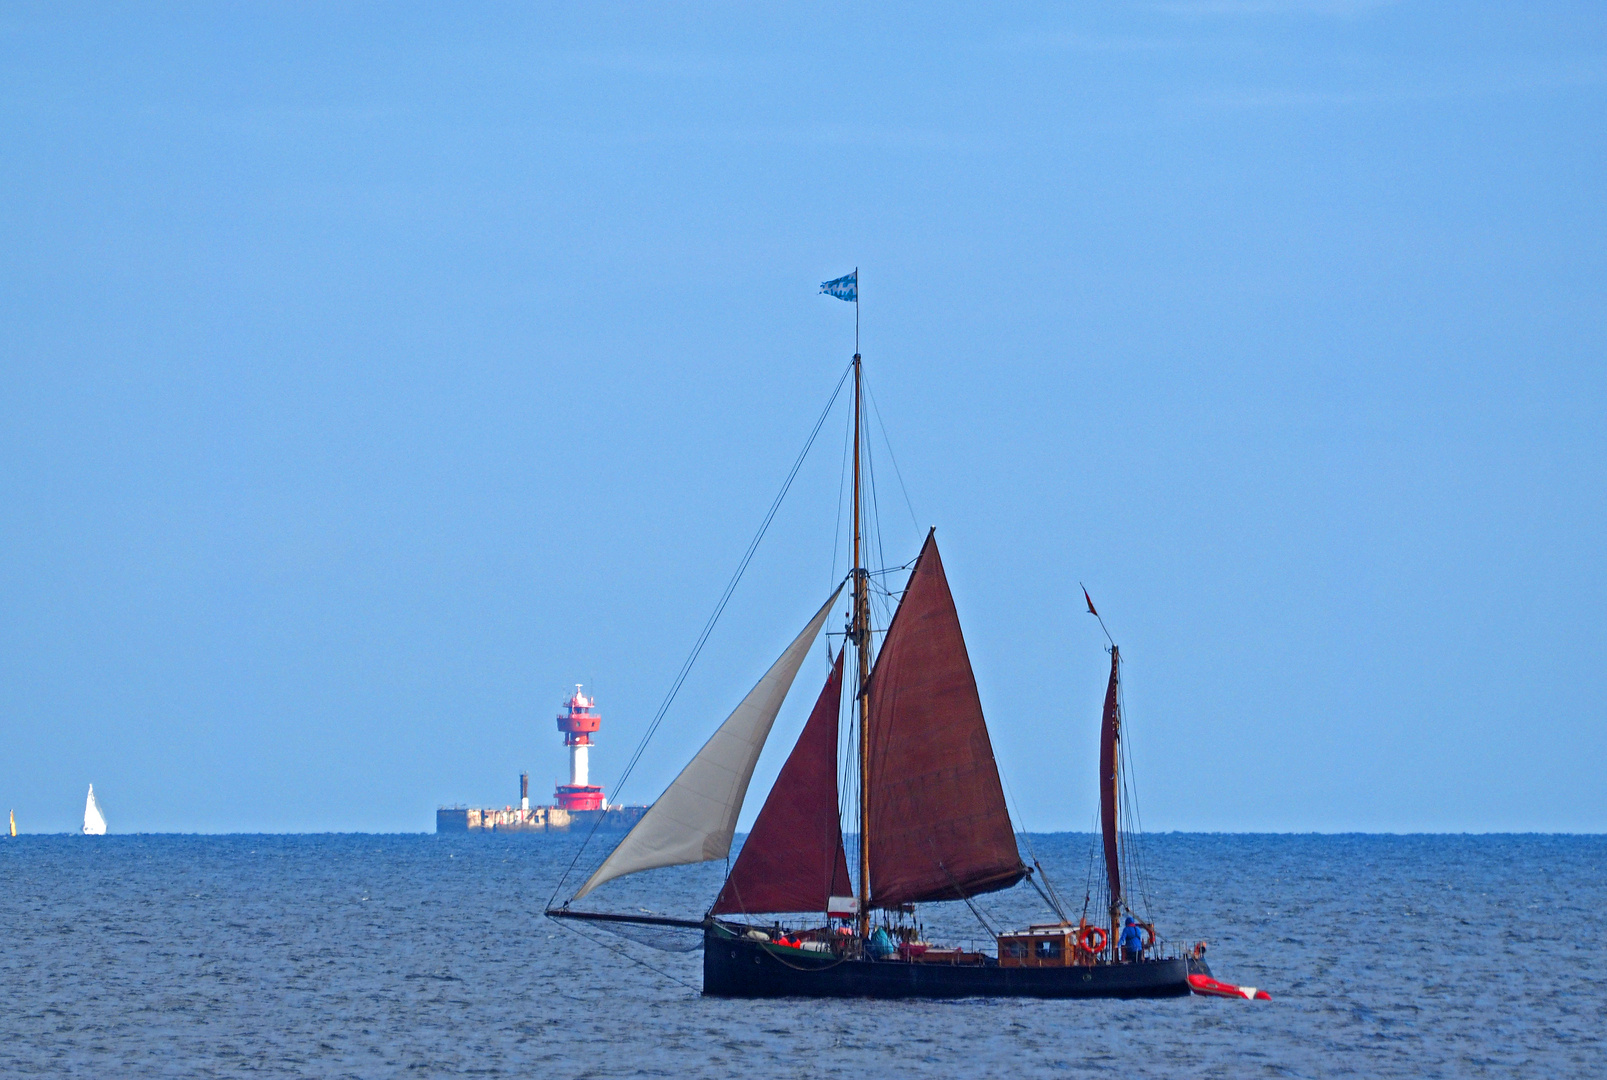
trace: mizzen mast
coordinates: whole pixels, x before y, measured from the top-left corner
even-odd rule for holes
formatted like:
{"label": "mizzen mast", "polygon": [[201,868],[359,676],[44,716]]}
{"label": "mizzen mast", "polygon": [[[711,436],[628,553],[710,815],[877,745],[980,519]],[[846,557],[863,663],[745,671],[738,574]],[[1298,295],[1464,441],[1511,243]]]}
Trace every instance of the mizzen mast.
{"label": "mizzen mast", "polygon": [[1118,842],[1118,816],[1120,781],[1118,774],[1120,757],[1119,748],[1121,722],[1119,684],[1119,649],[1112,643],[1110,650],[1112,665],[1104,706],[1101,731],[1100,768],[1100,804],[1104,859],[1107,873],[1109,908],[1110,946],[1114,955],[1121,928],[1121,914],[1123,899]]}

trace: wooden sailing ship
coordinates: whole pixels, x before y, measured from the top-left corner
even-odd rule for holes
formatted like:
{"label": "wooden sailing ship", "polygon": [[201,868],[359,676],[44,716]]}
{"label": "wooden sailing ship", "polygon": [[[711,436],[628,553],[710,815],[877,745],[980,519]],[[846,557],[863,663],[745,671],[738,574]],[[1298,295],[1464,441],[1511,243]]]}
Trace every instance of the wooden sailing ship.
{"label": "wooden sailing ship", "polygon": [[[934,532],[928,533],[879,648],[875,650],[861,524],[862,357],[854,355],[853,569],[754,688],[570,900],[546,910],[554,918],[663,926],[702,931],[704,994],[741,997],[1163,997],[1189,994],[1191,975],[1210,975],[1200,955],[1167,955],[1148,922],[1138,950],[1117,948],[1128,907],[1122,881],[1119,824],[1120,657],[1114,645],[1102,726],[1100,769],[1101,821],[1108,904],[1098,925],[1057,912],[1058,920],[996,935],[996,954],[941,947],[922,940],[911,918],[918,904],[962,900],[1016,885],[1034,873],[1018,849],[981,703]],[[582,911],[573,904],[613,878],[650,869],[727,858],[749,780],[781,704],[842,590],[851,587],[852,605],[844,640],[818,699],[718,894],[701,919]],[[857,778],[857,875],[850,875],[839,801],[839,725],[845,653],[853,654]]]}

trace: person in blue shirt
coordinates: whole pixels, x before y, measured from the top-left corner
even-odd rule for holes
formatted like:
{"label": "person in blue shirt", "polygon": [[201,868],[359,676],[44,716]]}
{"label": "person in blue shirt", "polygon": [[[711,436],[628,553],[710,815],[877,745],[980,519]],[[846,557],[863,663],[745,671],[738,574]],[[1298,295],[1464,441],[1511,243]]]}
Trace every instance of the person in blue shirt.
{"label": "person in blue shirt", "polygon": [[1142,959],[1143,947],[1143,932],[1133,917],[1129,915],[1125,920],[1124,927],[1120,936],[1119,942],[1124,962],[1136,962]]}

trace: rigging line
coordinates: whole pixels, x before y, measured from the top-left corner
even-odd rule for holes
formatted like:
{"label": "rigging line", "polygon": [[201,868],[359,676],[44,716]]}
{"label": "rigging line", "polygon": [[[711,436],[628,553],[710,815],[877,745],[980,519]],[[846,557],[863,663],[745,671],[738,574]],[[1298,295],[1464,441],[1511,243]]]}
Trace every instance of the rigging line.
{"label": "rigging line", "polygon": [[894,593],[879,582],[873,582],[867,581],[867,583],[878,599],[882,601],[885,608],[890,611],[894,603],[898,598]]}
{"label": "rigging line", "polygon": [[1051,904],[1060,915],[1062,919],[1066,920],[1064,901],[1040,864],[1035,860],[1035,867],[1043,878],[1043,885],[1049,894]]}
{"label": "rigging line", "polygon": [[876,550],[876,559],[879,565],[886,566],[887,562],[885,555],[881,525],[874,459],[873,444],[869,437],[868,418],[862,416],[860,421],[863,437],[866,476],[869,499],[867,507],[870,527],[870,534],[874,539]]}
{"label": "rigging line", "polygon": [[912,502],[897,462],[895,454],[885,428],[885,424],[867,380],[862,377],[866,394],[884,438],[884,442],[886,446],[909,511],[913,523],[918,533],[920,527],[918,519],[913,509]]}
{"label": "rigging line", "polygon": [[[1024,815],[1021,814],[1019,803],[1015,798],[1008,776],[995,753],[994,758],[995,768],[1002,781],[1009,806],[1013,809],[1016,819],[1025,825]],[[1044,875],[1046,884],[1048,884],[1048,878],[1037,856],[1028,832],[1023,828],[1017,835],[1025,842],[1034,866]],[[1050,908],[1064,920],[1065,916],[1059,905],[1039,888],[1038,890],[1044,897]],[[1034,887],[1037,888],[1037,883],[1033,881]]]}
{"label": "rigging line", "polygon": [[864,442],[862,477],[863,483],[863,497],[862,512],[864,524],[864,560],[867,565],[872,561],[884,566],[886,561],[881,554],[879,517],[875,483],[874,459],[867,435]]}
{"label": "rigging line", "polygon": [[[813,426],[803,448],[793,464],[730,580],[658,709],[614,786],[617,799],[621,795],[634,769],[681,688],[745,572],[831,411],[852,368],[850,364],[844,371],[827,402]],[[554,899],[600,826],[604,815],[599,814],[552,894]]]}
{"label": "rigging line", "polygon": [[[1130,742],[1131,736],[1125,704],[1125,679],[1118,677],[1116,691],[1116,714],[1118,718],[1119,736],[1116,749],[1118,757],[1117,826],[1119,841],[1119,864],[1123,877],[1122,907],[1131,914],[1136,902],[1148,912],[1147,891],[1142,854],[1142,843],[1134,837],[1135,805],[1132,789]],[[1122,829],[1122,821],[1127,823],[1127,829]],[[1112,655],[1117,654],[1112,642]]]}
{"label": "rigging line", "polygon": [[[935,862],[949,882],[958,897],[963,900],[985,930],[994,937],[998,937],[998,930],[990,924],[973,901],[972,897],[965,892],[949,872],[942,859],[936,859]],[[929,839],[929,846],[935,847]]]}
{"label": "rigging line", "polygon": [[[838,741],[837,748],[837,764],[839,831],[844,838],[845,858],[851,855],[850,880],[852,886],[852,872],[859,867],[858,832],[855,833],[855,848],[851,853],[847,851],[847,833],[842,827],[843,823],[851,819],[851,809],[859,806],[859,790],[855,781],[857,771],[851,763],[857,760],[857,726],[858,712],[855,695],[845,693],[840,696],[837,720]],[[850,659],[851,666],[845,664],[844,681],[857,672],[857,651]],[[846,711],[847,718],[846,731],[843,719]]]}
{"label": "rigging line", "polygon": [[1120,748],[1122,756],[1123,799],[1130,819],[1129,844],[1134,864],[1134,883],[1148,918],[1153,907],[1153,899],[1150,889],[1147,850],[1136,792],[1137,787],[1132,765],[1131,728],[1126,722],[1128,718],[1125,700],[1125,681],[1118,684],[1119,708],[1124,721],[1123,728],[1126,736]]}
{"label": "rigging line", "polygon": [[[1141,842],[1134,830],[1133,803],[1130,792],[1124,782],[1121,797],[1121,802],[1124,817],[1127,821],[1127,828],[1123,831],[1124,845],[1124,872],[1126,876],[1130,894],[1126,899],[1143,902],[1145,889],[1143,878]],[[1122,763],[1127,764],[1125,754]]]}
{"label": "rigging line", "polygon": [[1028,880],[1050,908],[1060,917],[1063,923],[1069,923],[1069,920],[1058,904],[1056,904],[1038,883],[1032,875],[1028,875]]}
{"label": "rigging line", "polygon": [[[1130,828],[1118,830],[1121,838],[1120,853],[1123,878],[1123,890],[1122,903],[1125,910],[1132,911],[1135,903],[1141,903],[1142,884],[1138,879],[1139,875],[1136,853],[1132,840],[1132,832]],[[1120,795],[1120,805],[1122,809],[1122,817],[1130,820],[1130,803],[1124,790]]]}
{"label": "rigging line", "polygon": [[1088,851],[1088,865],[1085,880],[1085,896],[1082,917],[1086,919],[1091,899],[1094,877],[1094,864],[1096,847],[1099,843],[1099,833],[1101,826],[1099,811],[1094,812],[1094,829],[1090,839]]}
{"label": "rigging line", "polygon": [[999,933],[998,929],[988,922],[986,918],[969,896],[963,898],[966,904],[978,921],[989,934],[997,939]]}
{"label": "rigging line", "polygon": [[853,421],[851,415],[844,429],[845,435],[840,469],[838,505],[834,521],[834,539],[831,580],[834,584],[836,580],[835,569],[845,524],[842,510],[844,498],[844,492],[848,476],[848,459],[850,450]]}
{"label": "rigging line", "polygon": [[1145,908],[1146,914],[1150,913],[1154,906],[1154,899],[1151,887],[1152,876],[1149,869],[1149,847],[1137,809],[1136,795],[1132,800],[1135,824],[1138,838],[1134,846],[1136,855],[1140,898]]}
{"label": "rigging line", "polygon": [[1016,819],[1022,822],[1024,828],[1017,834],[1025,843],[1033,865],[1044,878],[1044,887],[1040,887],[1035,879],[1029,874],[1029,879],[1051,909],[1064,921],[1068,921],[1054,886],[1037,855],[1031,840],[1031,835],[1025,828],[1025,816],[1021,813],[1019,801],[1015,798],[1008,774],[995,755],[995,767],[1001,779],[1008,802],[1013,809]]}
{"label": "rigging line", "polygon": [[885,552],[885,538],[880,515],[879,490],[875,466],[874,457],[868,454],[867,460],[870,477],[873,502],[872,510],[875,518],[876,542],[879,564],[885,566],[888,562]]}

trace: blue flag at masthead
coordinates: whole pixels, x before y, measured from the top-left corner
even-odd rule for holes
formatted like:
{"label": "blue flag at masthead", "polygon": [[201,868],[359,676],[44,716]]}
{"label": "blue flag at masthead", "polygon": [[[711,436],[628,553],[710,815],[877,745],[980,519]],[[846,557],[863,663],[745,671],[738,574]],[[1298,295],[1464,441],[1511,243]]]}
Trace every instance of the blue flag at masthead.
{"label": "blue flag at masthead", "polygon": [[821,283],[820,292],[843,300],[857,303],[857,269],[851,274]]}

